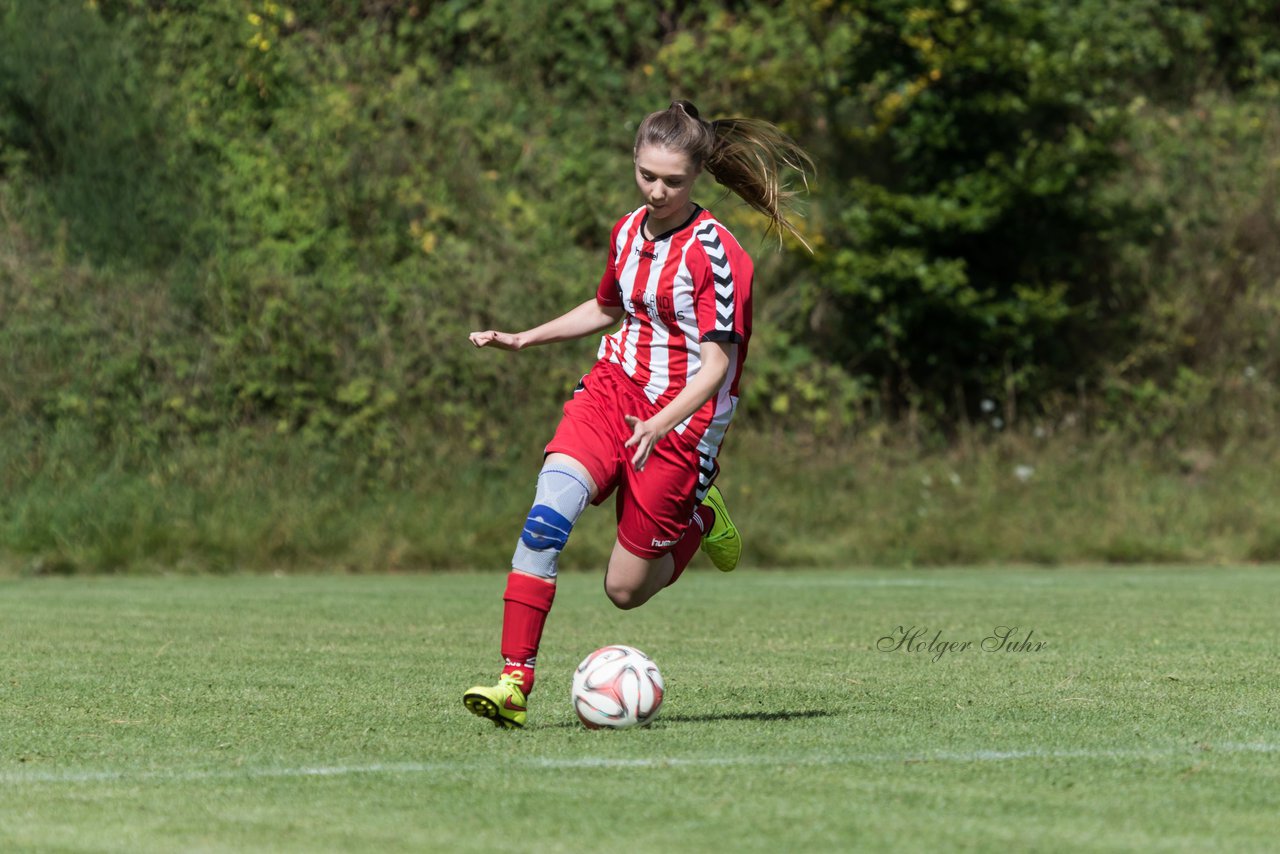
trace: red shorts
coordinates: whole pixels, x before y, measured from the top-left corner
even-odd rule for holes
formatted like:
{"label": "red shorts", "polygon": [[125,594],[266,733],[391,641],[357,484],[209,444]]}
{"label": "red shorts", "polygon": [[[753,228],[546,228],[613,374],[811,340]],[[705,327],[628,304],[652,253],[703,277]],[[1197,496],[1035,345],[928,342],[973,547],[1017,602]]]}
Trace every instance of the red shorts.
{"label": "red shorts", "polygon": [[656,443],[642,471],[637,472],[631,464],[634,448],[623,448],[634,432],[624,419],[627,414],[646,421],[659,410],[617,365],[599,360],[564,407],[564,416],[545,452],[567,454],[584,466],[598,488],[593,504],[601,504],[617,488],[618,541],[632,554],[651,560],[669,552],[690,525],[695,510],[719,471],[715,459],[702,456],[692,442],[673,431]]}

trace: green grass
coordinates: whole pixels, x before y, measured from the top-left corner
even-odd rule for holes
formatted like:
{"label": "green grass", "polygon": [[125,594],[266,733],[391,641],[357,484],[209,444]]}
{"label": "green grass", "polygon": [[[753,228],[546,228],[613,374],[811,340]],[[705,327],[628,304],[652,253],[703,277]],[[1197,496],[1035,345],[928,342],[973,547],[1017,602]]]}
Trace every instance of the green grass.
{"label": "green grass", "polygon": [[[462,689],[495,676],[500,575],[33,579],[0,581],[0,851],[460,851],[953,850],[1260,851],[1272,848],[1280,795],[1280,676],[1275,665],[1280,574],[1273,568],[988,570],[716,573],[701,568],[636,612],[609,607],[596,574],[566,574],[549,621],[528,730],[501,732],[461,708]],[[606,642],[629,642],[651,653],[662,667],[670,691],[661,718],[648,730],[591,733],[577,725],[566,698],[571,669],[583,654]],[[1040,651],[931,653],[877,650],[878,640],[910,625],[975,645],[1003,624],[1046,644]]]}
{"label": "green grass", "polygon": [[[720,482],[739,525],[752,533],[747,562],[770,567],[923,566],[1108,563],[1233,563],[1280,560],[1280,468],[1256,463],[1280,455],[1280,442],[1269,439],[1194,453],[1075,433],[1039,438],[1014,434],[968,438],[942,448],[884,446],[869,438],[823,444],[745,429],[732,434]],[[373,572],[504,567],[528,509],[546,435],[556,422],[550,418],[493,460],[467,449],[458,441],[419,436],[424,455],[383,471],[367,471],[336,454],[302,446],[292,438],[184,444],[154,455],[106,457],[75,430],[45,440],[28,433],[0,446],[0,574],[223,572],[274,570]],[[584,515],[563,565],[586,570],[605,563],[617,533],[609,507]]]}

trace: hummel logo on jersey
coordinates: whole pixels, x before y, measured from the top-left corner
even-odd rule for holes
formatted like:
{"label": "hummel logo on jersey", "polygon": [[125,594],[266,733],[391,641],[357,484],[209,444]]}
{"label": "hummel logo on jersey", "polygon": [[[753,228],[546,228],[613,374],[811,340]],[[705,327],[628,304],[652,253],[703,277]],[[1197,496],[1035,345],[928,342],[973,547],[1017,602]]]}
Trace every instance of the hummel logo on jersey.
{"label": "hummel logo on jersey", "polygon": [[652,261],[657,259],[657,254],[654,252],[646,250],[640,247],[636,247],[635,254],[639,257],[646,258]]}

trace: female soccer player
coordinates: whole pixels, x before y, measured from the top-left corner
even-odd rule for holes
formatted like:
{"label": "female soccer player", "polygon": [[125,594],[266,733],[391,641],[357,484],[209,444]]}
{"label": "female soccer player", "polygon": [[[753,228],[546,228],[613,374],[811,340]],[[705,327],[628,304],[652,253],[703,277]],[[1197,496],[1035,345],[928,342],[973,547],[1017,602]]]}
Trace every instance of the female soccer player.
{"label": "female soccer player", "polygon": [[781,187],[780,170],[789,166],[804,175],[813,166],[805,152],[768,122],[738,118],[705,122],[687,100],[645,117],[634,142],[635,180],[645,203],[613,226],[606,268],[594,297],[554,320],[523,332],[482,331],[469,334],[474,346],[512,350],[580,338],[622,324],[602,339],[597,363],[579,384],[546,451],[533,504],[516,547],[504,597],[501,651],[505,664],[498,685],[473,687],[463,697],[466,708],[506,729],[524,726],[542,631],[554,598],[558,558],[587,503],[599,504],[616,491],[617,536],[605,577],[605,593],[618,608],[635,608],[677,580],[700,546],[722,572],[735,569],[742,541],[715,486],[720,446],[738,401],[738,386],[751,332],[752,261],[725,227],[689,197],[702,169],[771,219],[772,226],[796,233],[785,214],[790,194]]}

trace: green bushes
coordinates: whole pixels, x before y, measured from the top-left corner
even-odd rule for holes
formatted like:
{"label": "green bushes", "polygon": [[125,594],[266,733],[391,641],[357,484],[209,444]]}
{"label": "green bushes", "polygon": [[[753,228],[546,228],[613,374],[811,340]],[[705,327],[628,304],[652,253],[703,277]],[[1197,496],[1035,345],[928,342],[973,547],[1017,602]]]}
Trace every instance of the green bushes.
{"label": "green bushes", "polygon": [[131,43],[137,28],[130,20],[113,27],[80,4],[58,0],[47,4],[12,2],[0,3],[0,179],[33,186],[25,200],[33,206],[30,216],[61,236],[72,250],[102,262],[125,255],[151,264],[171,261],[181,247],[184,225],[181,204],[187,178],[167,160],[167,130],[150,99],[167,96],[163,88],[152,86]]}
{"label": "green bushes", "polygon": [[1001,412],[1040,411],[1057,396],[1097,387],[1136,335],[1145,286],[1117,266],[1121,259],[1143,250],[1159,232],[1171,199],[1132,195],[1124,152],[1134,130],[1132,106],[1141,93],[1179,103],[1199,88],[1225,81],[1246,89],[1272,80],[1277,54],[1263,34],[1277,34],[1256,3],[1223,11],[1194,4],[1014,2],[952,3],[776,4],[715,16],[700,33],[680,35],[659,52],[668,78],[727,99],[734,109],[782,117],[818,154],[823,170],[813,259],[797,256],[788,269],[797,306],[788,311],[787,330],[793,340],[805,340],[814,357],[871,382],[890,411],[923,414],[936,424],[979,415],[983,400],[999,401]]}
{"label": "green bushes", "polygon": [[945,437],[1087,430],[1220,449],[1266,434],[1280,406],[1276,386],[1277,158],[1280,154],[1280,32],[1267,3],[1005,1],[690,3],[365,3],[138,0],[0,2],[0,430],[24,438],[5,478],[20,491],[54,436],[78,435],[101,467],[149,470],[167,456],[282,442],[342,464],[351,484],[419,477],[454,454],[506,460],[537,447],[595,346],[589,341],[516,357],[470,349],[467,330],[532,325],[591,295],[607,228],[636,203],[627,160],[636,124],[646,111],[689,96],[711,117],[744,114],[773,119],[814,153],[820,168],[801,227],[816,251],[772,247],[757,217],[706,181],[697,194],[736,231],[757,260],[757,326],[739,430],[877,444],[903,432],[932,449]]}
{"label": "green bushes", "polygon": [[1165,214],[1151,251],[1127,255],[1120,273],[1142,286],[1143,303],[1134,314],[1135,336],[1107,371],[1101,390],[1099,421],[1106,426],[1171,441],[1188,436],[1206,438],[1218,445],[1271,435],[1276,415],[1280,314],[1275,285],[1280,281],[1280,199],[1277,195],[1277,168],[1280,164],[1280,113],[1273,98],[1262,93],[1247,97],[1205,92],[1184,108],[1135,103],[1127,188],[1135,195],[1161,205]]}
{"label": "green bushes", "polygon": [[[815,152],[822,168],[805,227],[817,253],[760,251],[761,352],[788,368],[763,367],[752,418],[841,430],[870,415],[907,413],[937,427],[980,416],[992,400],[1006,419],[1051,410],[1062,400],[1173,381],[1175,362],[1113,371],[1149,335],[1148,283],[1125,266],[1170,229],[1171,186],[1133,192],[1131,144],[1144,132],[1141,91],[1174,113],[1191,91],[1225,83],[1239,90],[1224,105],[1274,83],[1273,26],[1256,3],[1209,10],[1195,4],[1026,2],[673,4],[654,10],[615,4],[364,4],[342,12],[331,4],[55,2],[41,15],[28,4],[6,5],[1,87],[11,105],[0,134],[10,210],[60,251],[149,275],[85,271],[72,277],[135,303],[108,313],[148,317],[159,337],[139,343],[107,322],[91,371],[75,371],[101,401],[154,397],[159,404],[105,403],[88,409],[157,438],[251,424],[387,454],[404,418],[434,417],[452,428],[479,429],[513,409],[485,404],[558,393],[582,354],[543,356],[546,377],[456,353],[470,325],[527,325],[589,294],[603,233],[631,203],[625,156],[637,118],[675,94],[701,99],[710,115],[745,113],[773,118]],[[66,405],[21,404],[52,419],[86,416],[84,390],[63,389]],[[28,334],[64,318],[44,299],[15,320]],[[748,238],[758,222],[731,203],[716,206]]]}

